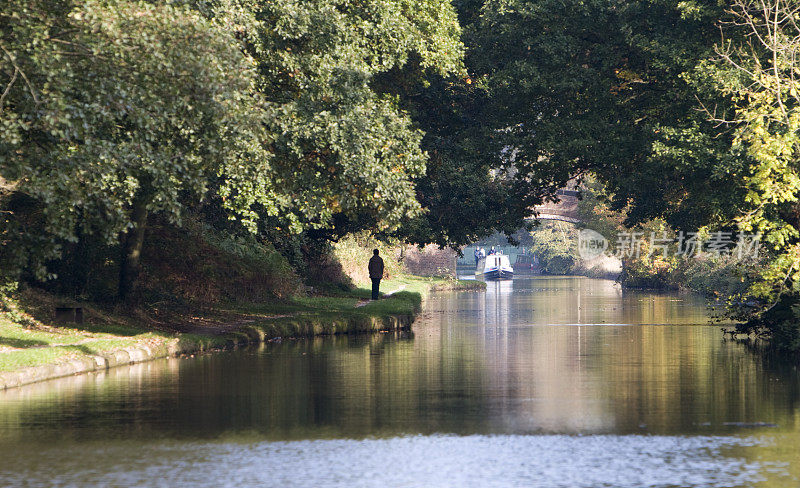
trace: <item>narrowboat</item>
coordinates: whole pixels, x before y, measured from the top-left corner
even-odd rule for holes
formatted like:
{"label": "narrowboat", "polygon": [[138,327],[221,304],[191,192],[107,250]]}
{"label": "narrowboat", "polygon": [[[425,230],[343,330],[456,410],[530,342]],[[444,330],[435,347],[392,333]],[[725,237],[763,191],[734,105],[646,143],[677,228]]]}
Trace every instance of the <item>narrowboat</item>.
{"label": "narrowboat", "polygon": [[488,280],[512,279],[514,272],[507,255],[499,254],[491,254],[480,260],[476,271],[476,275],[481,276]]}

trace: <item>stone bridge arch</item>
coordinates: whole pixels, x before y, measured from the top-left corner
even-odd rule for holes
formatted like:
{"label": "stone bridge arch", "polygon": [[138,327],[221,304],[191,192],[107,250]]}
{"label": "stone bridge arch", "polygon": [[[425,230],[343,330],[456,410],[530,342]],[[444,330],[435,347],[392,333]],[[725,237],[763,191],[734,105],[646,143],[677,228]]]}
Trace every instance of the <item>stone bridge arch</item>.
{"label": "stone bridge arch", "polygon": [[537,206],[533,208],[534,214],[527,220],[543,220],[560,221],[575,224],[581,223],[577,210],[580,192],[573,189],[561,189],[556,192],[560,202],[546,202],[545,204]]}

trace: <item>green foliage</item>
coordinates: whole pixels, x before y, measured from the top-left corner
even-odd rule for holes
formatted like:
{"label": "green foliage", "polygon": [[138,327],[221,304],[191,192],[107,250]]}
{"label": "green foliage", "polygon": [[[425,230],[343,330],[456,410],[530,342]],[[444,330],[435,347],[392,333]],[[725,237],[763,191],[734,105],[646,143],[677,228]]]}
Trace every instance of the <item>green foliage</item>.
{"label": "green foliage", "polygon": [[628,209],[629,226],[658,217],[666,217],[675,228],[698,227],[710,221],[723,221],[736,212],[733,203],[743,192],[727,185],[736,169],[747,164],[730,152],[731,138],[695,108],[698,93],[716,95],[712,102],[724,104],[728,99],[689,75],[712,50],[722,9],[715,1],[673,2],[655,0],[619,3],[595,1],[486,0],[457,2],[467,48],[467,78],[434,81],[427,85],[398,83],[412,114],[426,132],[423,144],[431,156],[425,176],[418,181],[418,198],[428,213],[407,223],[398,235],[416,242],[435,242],[441,245],[464,245],[499,231],[511,235],[531,213],[531,207],[551,197],[569,178],[594,173],[611,188],[610,210]]}
{"label": "green foliage", "polygon": [[201,198],[211,182],[221,178],[223,189],[229,182],[226,178],[243,167],[260,168],[268,159],[260,147],[265,137],[263,128],[264,112],[253,95],[255,76],[251,61],[239,49],[231,35],[195,13],[179,7],[122,1],[33,2],[10,0],[1,13],[3,55],[0,66],[4,77],[3,124],[0,130],[0,173],[10,193],[3,204],[3,253],[5,273],[29,264],[39,278],[47,277],[42,261],[57,256],[59,242],[76,240],[79,234],[111,242],[131,225],[130,207],[137,196],[142,199],[148,212],[159,212],[178,222],[185,197]]}
{"label": "green foliage", "polygon": [[272,244],[259,241],[253,234],[243,234],[237,235],[229,233],[221,233],[206,225],[202,225],[192,231],[195,236],[202,239],[211,246],[224,253],[239,259],[247,266],[254,266],[259,272],[278,277],[284,277],[290,281],[294,273],[285,258],[273,248]]}
{"label": "green foliage", "polygon": [[547,222],[542,224],[530,233],[530,241],[529,245],[530,251],[538,257],[542,270],[545,274],[558,275],[568,275],[574,272],[579,261],[576,244],[577,240],[577,231],[573,225],[556,222]]}
{"label": "green foliage", "polygon": [[533,185],[526,175],[517,171],[504,155],[504,141],[497,136],[503,122],[496,122],[495,115],[501,109],[491,104],[491,94],[468,78],[464,79],[433,80],[428,86],[412,85],[406,89],[415,93],[407,98],[415,118],[426,133],[423,144],[430,157],[425,174],[417,179],[417,197],[426,212],[416,218],[408,220],[395,236],[419,244],[431,243],[456,247],[468,244],[498,232],[510,235],[522,226],[523,220],[531,215],[531,206],[539,203],[552,182],[543,174],[542,185]]}
{"label": "green foliage", "polygon": [[[379,238],[457,246],[500,232],[512,235],[538,205],[575,176],[592,189],[578,209],[587,225],[612,238],[622,227],[658,231],[734,229],[762,234],[767,260],[742,267],[726,261],[637,260],[627,263],[627,280],[704,288],[728,296],[742,318],[756,311],[788,343],[795,344],[789,325],[800,300],[800,99],[795,54],[800,48],[797,15],[786,2],[768,3],[766,12],[751,0],[630,1],[528,0],[461,0],[454,3],[431,0],[287,0],[135,1],[127,0],[5,0],[0,19],[0,283],[49,278],[80,261],[86,249],[110,249],[133,228],[142,229],[151,214],[160,223],[180,223],[188,208],[214,215],[215,230],[220,215],[239,221],[259,237],[242,237],[231,227],[210,246],[233,259],[282,272],[285,263],[263,241],[268,240],[309,275],[324,266],[310,265],[308,256],[332,257],[326,241],[364,230]],[[542,228],[538,245],[550,272],[565,272],[575,259],[552,227]],[[753,278],[754,265],[763,266],[757,280]],[[76,283],[87,274],[75,269]]]}
{"label": "green foliage", "polygon": [[367,265],[373,254],[373,249],[379,249],[380,255],[384,261],[385,275],[390,279],[403,274],[402,264],[400,260],[403,244],[399,242],[383,242],[371,237],[366,233],[358,233],[339,240],[333,247],[333,256],[339,264],[344,272],[354,283],[363,285],[370,283]]}
{"label": "green foliage", "polygon": [[304,229],[321,229],[320,235],[340,236],[360,229],[391,230],[403,219],[421,212],[411,179],[424,173],[426,154],[420,149],[421,132],[413,126],[410,116],[400,108],[399,97],[376,89],[376,78],[390,71],[403,69],[413,59],[419,76],[442,75],[460,70],[463,47],[459,39],[460,30],[451,6],[446,2],[422,0],[348,2],[337,0],[253,2],[229,0],[216,2],[211,11],[243,39],[246,48],[256,61],[260,77],[259,90],[270,106],[269,130],[277,136],[270,146],[273,157],[273,183],[292,198],[279,202],[283,228],[295,233]]}
{"label": "green foliage", "polygon": [[419,79],[461,72],[463,51],[458,23],[450,3],[429,0],[276,2],[224,0],[209,2],[154,2],[70,0],[56,2],[9,0],[0,13],[2,120],[0,128],[0,238],[3,281],[14,280],[24,272],[43,280],[55,276],[44,264],[59,257],[66,244],[81,239],[113,244],[130,229],[145,226],[148,215],[158,215],[178,224],[185,209],[206,200],[265,237],[314,231],[312,238],[335,237],[360,229],[391,230],[403,219],[420,213],[412,178],[423,173],[427,156],[420,146],[421,136],[397,95],[378,88],[377,76],[413,65],[408,71]]}
{"label": "green foliage", "polygon": [[761,268],[756,276],[749,267],[738,274],[750,288],[717,286],[717,293],[727,292],[734,316],[748,320],[745,330],[765,326],[772,331],[776,346],[783,348],[798,348],[796,304],[800,301],[800,258],[798,198],[800,194],[799,157],[800,103],[796,55],[800,40],[795,7],[791,3],[733,0],[726,4],[727,11],[716,15],[724,38],[714,45],[714,51],[698,59],[693,69],[686,71],[684,78],[696,92],[701,115],[716,126],[712,131],[707,124],[699,131],[691,132],[691,146],[685,132],[666,133],[666,143],[655,147],[666,160],[681,163],[680,180],[705,178],[714,183],[713,188],[703,191],[695,185],[683,184],[684,192],[674,197],[670,205],[664,205],[667,214],[674,216],[680,214],[680,201],[691,203],[699,209],[701,225],[726,225],[746,232],[759,233],[763,240]]}
{"label": "green foliage", "polygon": [[[189,219],[180,228],[167,224],[154,224],[149,231],[142,257],[143,266],[142,283],[149,302],[166,300],[207,304],[223,301],[234,301],[253,302],[280,299],[284,300],[305,293],[301,281],[284,256],[277,252],[272,245],[243,230],[236,233],[216,229],[208,225]],[[164,253],[163,249],[181,249],[181,253]]]}
{"label": "green foliage", "polygon": [[791,5],[778,2],[764,4],[747,0],[736,0],[731,3],[730,14],[735,21],[724,29],[725,40],[716,46],[717,59],[705,64],[706,73],[716,84],[716,88],[734,101],[735,109],[728,123],[734,125],[734,142],[752,163],[741,174],[742,186],[746,191],[736,222],[742,230],[761,233],[772,257],[757,283],[750,289],[750,294],[768,304],[787,303],[779,297],[785,293],[795,297],[800,277],[800,214],[798,208],[800,189],[800,83],[795,77],[800,67],[795,55],[800,46],[800,28],[797,23],[797,13]]}

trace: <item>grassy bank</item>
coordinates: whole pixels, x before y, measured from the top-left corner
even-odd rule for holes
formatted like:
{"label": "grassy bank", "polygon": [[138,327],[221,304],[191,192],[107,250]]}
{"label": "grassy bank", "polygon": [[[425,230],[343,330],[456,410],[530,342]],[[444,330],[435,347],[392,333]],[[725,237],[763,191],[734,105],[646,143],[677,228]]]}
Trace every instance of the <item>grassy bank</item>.
{"label": "grassy bank", "polygon": [[100,369],[169,355],[190,354],[289,337],[399,330],[410,326],[426,295],[434,289],[481,289],[483,283],[398,275],[382,284],[382,291],[390,295],[378,301],[369,301],[370,290],[365,287],[331,292],[324,295],[295,297],[286,300],[251,303],[219,303],[203,307],[193,306],[162,308],[155,306],[125,313],[90,305],[83,306],[86,316],[85,324],[54,325],[51,314],[59,298],[39,291],[29,290],[21,294],[20,301],[12,311],[0,314],[0,389],[59,376]]}

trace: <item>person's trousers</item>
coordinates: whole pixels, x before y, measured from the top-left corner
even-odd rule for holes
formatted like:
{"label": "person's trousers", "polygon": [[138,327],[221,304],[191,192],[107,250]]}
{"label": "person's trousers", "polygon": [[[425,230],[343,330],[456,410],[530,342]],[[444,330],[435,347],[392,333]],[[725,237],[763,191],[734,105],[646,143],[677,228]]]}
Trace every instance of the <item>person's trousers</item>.
{"label": "person's trousers", "polygon": [[379,290],[381,278],[371,278],[372,282],[372,299],[375,300],[379,299]]}

